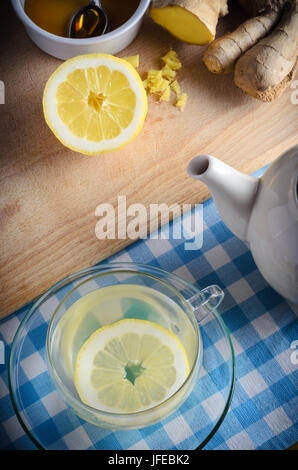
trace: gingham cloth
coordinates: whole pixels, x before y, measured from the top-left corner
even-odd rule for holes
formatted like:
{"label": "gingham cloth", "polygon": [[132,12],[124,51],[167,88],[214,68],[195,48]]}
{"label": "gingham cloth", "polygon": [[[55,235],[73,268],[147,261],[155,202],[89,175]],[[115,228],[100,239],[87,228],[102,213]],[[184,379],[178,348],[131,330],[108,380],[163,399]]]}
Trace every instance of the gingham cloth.
{"label": "gingham cloth", "polygon": [[[298,376],[297,365],[291,360],[298,335],[297,309],[292,307],[267,284],[258,270],[247,247],[228,230],[218,215],[212,200],[208,200],[204,205],[204,220],[203,247],[199,251],[184,251],[184,240],[140,240],[107,261],[131,261],[149,264],[177,274],[202,288],[216,283],[225,291],[225,299],[219,310],[231,334],[236,356],[236,386],[230,409],[221,427],[207,444],[204,449],[285,449],[298,441],[298,399],[297,394]],[[103,430],[97,448],[118,450],[127,449],[160,449],[160,441],[165,449],[191,449],[199,445],[196,427],[190,427],[187,415],[195,412],[186,402],[175,415],[162,422],[148,428],[128,432]],[[0,365],[0,449],[31,449],[36,448],[20,425],[14,412],[9,394],[7,365],[10,347],[17,328],[30,306],[26,306],[0,323],[0,338],[5,344],[6,365]],[[25,360],[22,365],[23,371],[23,387],[27,387],[28,404],[38,415],[40,433],[46,436],[55,449],[55,430],[60,410],[56,410],[55,420],[49,413],[47,405],[50,395],[39,396],[31,385],[43,380],[44,371],[38,372],[27,367]],[[75,433],[61,417],[59,429],[64,444],[75,439]],[[38,342],[32,344],[32,353],[39,360],[39,351],[42,346]],[[92,437],[86,426],[84,447],[92,444]],[[65,449],[66,445],[57,446]]]}

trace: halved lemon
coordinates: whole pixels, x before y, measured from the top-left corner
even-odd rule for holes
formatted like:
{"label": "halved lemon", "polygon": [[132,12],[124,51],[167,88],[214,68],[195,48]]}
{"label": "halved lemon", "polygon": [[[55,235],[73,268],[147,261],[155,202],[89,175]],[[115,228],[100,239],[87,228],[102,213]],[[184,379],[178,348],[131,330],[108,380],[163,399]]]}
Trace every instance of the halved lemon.
{"label": "halved lemon", "polygon": [[59,66],[49,79],[44,90],[43,101],[44,116],[48,125],[59,140],[66,146],[73,150],[90,155],[95,155],[103,152],[116,150],[129,143],[139,132],[142,128],[147,111],[147,98],[142,81],[133,66],[126,61],[108,54],[89,54],[76,57],[65,62]]}
{"label": "halved lemon", "polygon": [[157,405],[166,400],[182,386],[189,373],[189,363],[183,346],[177,337],[165,328],[158,324],[144,320],[130,319],[123,319],[111,325],[105,326],[94,332],[81,348],[78,354],[75,372],[75,383],[79,396],[84,403],[100,410],[123,413],[142,411]]}

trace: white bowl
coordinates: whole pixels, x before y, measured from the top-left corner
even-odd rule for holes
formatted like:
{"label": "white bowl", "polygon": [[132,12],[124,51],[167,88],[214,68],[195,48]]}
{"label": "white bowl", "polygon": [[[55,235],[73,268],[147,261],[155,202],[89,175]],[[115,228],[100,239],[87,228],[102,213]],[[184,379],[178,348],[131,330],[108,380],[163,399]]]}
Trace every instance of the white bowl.
{"label": "white bowl", "polygon": [[12,0],[12,4],[16,13],[24,25],[29,36],[36,45],[45,52],[57,58],[65,60],[81,54],[96,53],[94,52],[103,53],[116,54],[129,45],[135,38],[140,28],[143,17],[150,3],[150,0],[141,0],[137,9],[130,19],[121,26],[113,31],[99,37],[80,39],[74,39],[57,36],[46,31],[36,25],[27,15],[24,11],[24,6],[25,0]]}

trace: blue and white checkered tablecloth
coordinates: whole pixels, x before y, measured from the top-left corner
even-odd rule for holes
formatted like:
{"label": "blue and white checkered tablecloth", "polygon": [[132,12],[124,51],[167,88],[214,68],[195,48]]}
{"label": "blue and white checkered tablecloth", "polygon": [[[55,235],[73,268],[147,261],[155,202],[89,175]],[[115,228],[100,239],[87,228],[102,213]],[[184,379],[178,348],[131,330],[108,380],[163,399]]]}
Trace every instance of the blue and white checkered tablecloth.
{"label": "blue and white checkered tablecloth", "polygon": [[[293,344],[298,338],[297,309],[292,307],[267,284],[258,270],[247,247],[228,230],[218,215],[212,200],[208,200],[204,205],[204,240],[202,250],[184,251],[184,240],[140,240],[108,260],[111,261],[131,261],[149,264],[175,273],[201,287],[217,284],[225,290],[225,299],[219,310],[230,331],[236,355],[236,385],[231,407],[223,423],[215,435],[206,445],[205,449],[285,449],[298,441],[298,399],[297,395],[298,367],[293,360]],[[124,449],[158,449],[157,443],[161,435],[168,449],[182,449],[187,441],[187,448],[196,448],[196,431],[188,426],[183,412],[189,412],[188,407],[182,408],[174,419],[168,418],[166,425],[160,424],[142,430],[129,432],[124,440],[121,434],[108,431],[103,435],[102,448],[119,450]],[[0,449],[30,449],[35,447],[20,425],[14,412],[8,390],[8,380],[7,361],[13,337],[20,322],[28,310],[27,306],[0,322],[0,338],[5,344],[6,365],[0,365]],[[40,429],[45,433],[51,433],[51,417],[46,413],[49,396],[40,397],[34,392],[30,398],[30,406],[39,410],[44,409],[45,417]],[[38,378],[33,370],[28,370],[24,362],[23,371],[25,385]],[[32,353],[39,357],[37,345]],[[65,429],[65,442],[69,430]]]}

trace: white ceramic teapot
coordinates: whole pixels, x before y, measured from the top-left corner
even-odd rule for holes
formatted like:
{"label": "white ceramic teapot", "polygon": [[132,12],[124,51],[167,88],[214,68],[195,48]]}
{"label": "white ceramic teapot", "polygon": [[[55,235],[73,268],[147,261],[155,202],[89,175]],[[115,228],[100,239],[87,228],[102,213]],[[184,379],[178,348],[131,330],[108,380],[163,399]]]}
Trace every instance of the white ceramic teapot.
{"label": "white ceramic teapot", "polygon": [[219,213],[230,230],[249,245],[254,259],[260,271],[269,284],[279,293],[294,304],[298,304],[298,146],[295,146],[274,161],[261,178],[244,175],[221,161],[211,156],[203,155],[194,158],[190,163],[187,171],[190,176],[203,182],[208,186]]}

